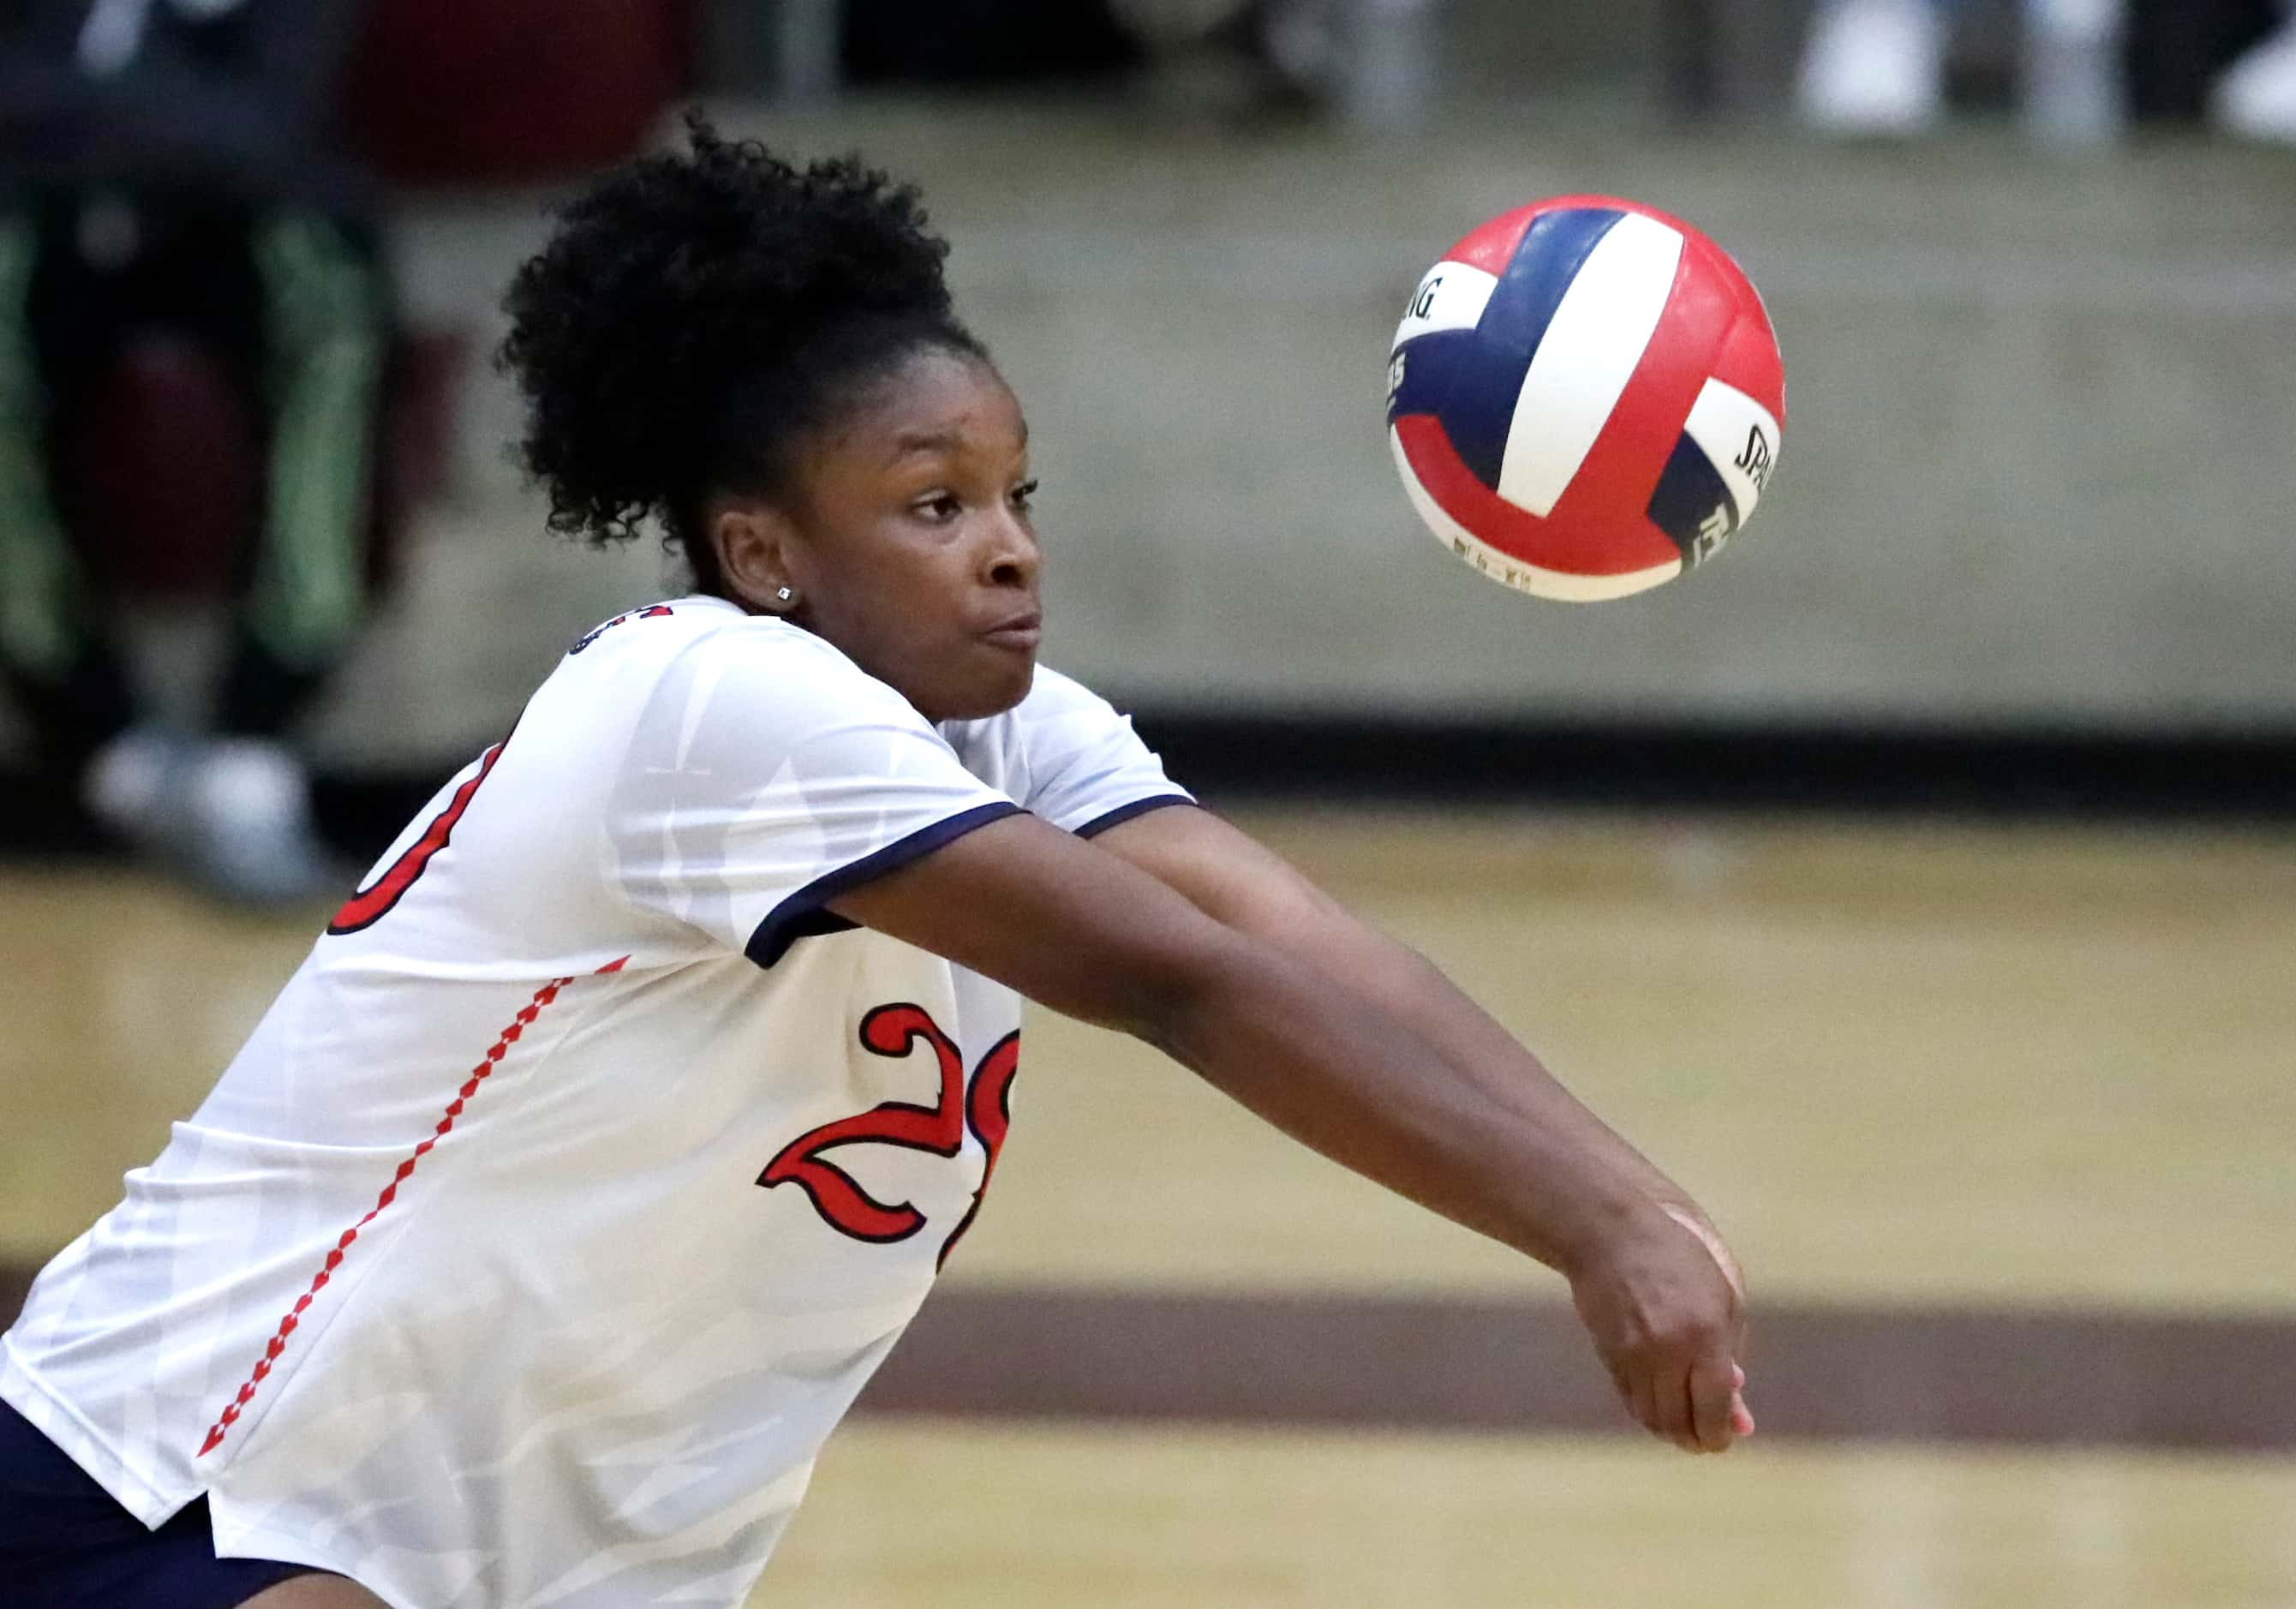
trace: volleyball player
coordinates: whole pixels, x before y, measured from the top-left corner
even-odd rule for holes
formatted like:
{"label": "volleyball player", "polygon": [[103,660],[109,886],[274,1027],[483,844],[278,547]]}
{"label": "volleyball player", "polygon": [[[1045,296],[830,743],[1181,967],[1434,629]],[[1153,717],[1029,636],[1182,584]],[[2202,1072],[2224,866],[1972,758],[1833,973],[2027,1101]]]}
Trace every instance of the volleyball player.
{"label": "volleyball player", "polygon": [[661,522],[693,566],[694,592],[612,620],[578,640],[506,738],[447,784],[342,908],[208,1098],[117,1207],[45,1269],[0,1355],[0,1563],[21,1605],[615,1605],[742,1602],[800,1500],[816,1450],[901,1331],[980,1208],[1010,1115],[1021,997],[1148,1039],[1292,1137],[1561,1272],[1620,1393],[1643,1424],[1686,1449],[1719,1451],[1751,1427],[1737,1389],[1742,1297],[1727,1254],[1695,1207],[1423,959],[1353,919],[1273,855],[1191,800],[1105,702],[1035,661],[1041,623],[1027,430],[1015,397],[954,313],[915,195],[849,161],[799,169],[697,126],[690,150],[635,163],[579,197],[512,288],[504,359],[531,405],[524,451],[562,531],[611,544]]}

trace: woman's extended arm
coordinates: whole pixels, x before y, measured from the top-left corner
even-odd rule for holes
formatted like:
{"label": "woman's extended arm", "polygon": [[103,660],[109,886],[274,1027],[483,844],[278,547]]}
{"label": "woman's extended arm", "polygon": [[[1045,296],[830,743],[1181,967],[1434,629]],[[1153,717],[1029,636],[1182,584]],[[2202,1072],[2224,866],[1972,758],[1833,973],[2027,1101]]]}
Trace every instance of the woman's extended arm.
{"label": "woman's extended arm", "polygon": [[832,902],[840,915],[959,962],[1061,1012],[1134,1033],[1161,1048],[1275,1126],[1346,1166],[1564,1272],[1600,1353],[1638,1418],[1685,1448],[1721,1450],[1746,1427],[1734,1390],[1742,1316],[1738,1291],[1700,1241],[1670,1215],[1655,1171],[1544,1076],[1527,1080],[1515,1062],[1529,1060],[1505,1037],[1510,1060],[1495,1057],[1478,1037],[1430,1030],[1390,984],[1363,980],[1220,915],[1128,861],[1155,814],[1105,835],[1128,834],[1120,855],[1022,816],[988,825]]}
{"label": "woman's extended arm", "polygon": [[[1398,1014],[1450,1056],[1535,1114],[1537,1122],[1638,1179],[1651,1198],[1671,1211],[1704,1243],[1742,1299],[1742,1274],[1710,1219],[1690,1195],[1576,1099],[1530,1052],[1424,956],[1357,918],[1280,857],[1210,811],[1170,808],[1123,823],[1095,841],[1185,896],[1217,921],[1273,943],[1329,975],[1342,978]],[[1749,1432],[1752,1422],[1740,1401],[1733,1404],[1734,1424]],[[1631,1396],[1627,1380],[1618,1380],[1622,1394]]]}

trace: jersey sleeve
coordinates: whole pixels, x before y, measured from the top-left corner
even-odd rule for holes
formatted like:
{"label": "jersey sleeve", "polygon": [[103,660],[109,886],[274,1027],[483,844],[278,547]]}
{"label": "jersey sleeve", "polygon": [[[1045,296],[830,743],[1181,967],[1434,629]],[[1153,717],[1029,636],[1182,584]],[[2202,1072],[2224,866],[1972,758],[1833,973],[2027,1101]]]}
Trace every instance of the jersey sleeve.
{"label": "jersey sleeve", "polygon": [[1040,665],[1029,696],[1014,712],[1022,758],[1021,791],[1014,795],[1030,812],[1086,838],[1155,809],[1195,803],[1193,795],[1171,781],[1160,759],[1136,733],[1130,718],[1075,680]]}
{"label": "jersey sleeve", "polygon": [[824,644],[771,628],[723,632],[695,644],[670,665],[652,691],[612,790],[606,822],[610,874],[632,904],[693,926],[763,966],[771,966],[798,938],[852,928],[826,907],[838,896],[1021,808],[968,773],[945,739],[902,698]]}

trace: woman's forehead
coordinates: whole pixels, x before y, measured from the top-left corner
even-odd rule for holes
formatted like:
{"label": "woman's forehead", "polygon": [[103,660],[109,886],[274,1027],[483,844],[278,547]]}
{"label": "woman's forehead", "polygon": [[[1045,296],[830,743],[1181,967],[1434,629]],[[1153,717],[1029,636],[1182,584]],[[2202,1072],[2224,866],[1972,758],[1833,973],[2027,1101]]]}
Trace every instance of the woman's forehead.
{"label": "woman's forehead", "polygon": [[1025,451],[1029,432],[1017,398],[994,366],[980,357],[933,351],[909,357],[847,417],[834,447],[890,465],[918,456],[980,454],[1011,456]]}

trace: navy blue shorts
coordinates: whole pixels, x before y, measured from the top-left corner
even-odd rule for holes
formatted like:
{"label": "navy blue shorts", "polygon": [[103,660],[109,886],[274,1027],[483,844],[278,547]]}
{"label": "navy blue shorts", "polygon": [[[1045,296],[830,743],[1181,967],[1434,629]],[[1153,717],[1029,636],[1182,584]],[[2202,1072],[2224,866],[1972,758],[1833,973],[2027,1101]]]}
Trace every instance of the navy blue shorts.
{"label": "navy blue shorts", "polygon": [[217,1559],[205,1497],[182,1509],[156,1531],[150,1530],[11,1406],[0,1400],[0,1580],[7,1609],[232,1609],[272,1586],[295,1576],[319,1573],[305,1566],[255,1560]]}

